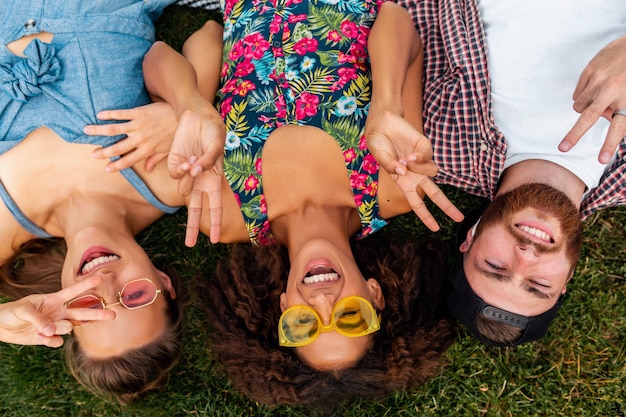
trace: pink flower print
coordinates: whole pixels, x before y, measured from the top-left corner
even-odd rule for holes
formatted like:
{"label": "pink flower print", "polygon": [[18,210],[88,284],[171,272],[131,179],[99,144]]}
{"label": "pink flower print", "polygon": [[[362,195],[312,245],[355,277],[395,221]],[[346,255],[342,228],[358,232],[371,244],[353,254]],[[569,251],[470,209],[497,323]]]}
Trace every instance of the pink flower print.
{"label": "pink flower print", "polygon": [[255,33],[248,35],[243,38],[243,43],[248,47],[246,51],[246,58],[260,59],[263,55],[270,47],[270,43],[266,40],[263,37],[260,33]]}
{"label": "pink flower print", "polygon": [[275,34],[279,32],[282,21],[282,17],[276,14],[274,17],[273,21],[270,23],[269,28],[270,33]]}
{"label": "pink flower print", "polygon": [[357,74],[355,69],[350,67],[341,67],[343,68],[339,68],[337,72],[341,79],[345,82],[358,78]]}
{"label": "pink flower print", "polygon": [[237,86],[237,80],[235,79],[229,79],[224,85],[221,90],[224,94],[230,93],[236,90]]}
{"label": "pink flower print", "polygon": [[242,97],[248,94],[248,92],[256,89],[256,87],[252,82],[248,80],[243,80],[239,85],[235,91],[235,94],[242,96]]}
{"label": "pink flower print", "polygon": [[374,157],[370,154],[369,154],[365,156],[363,160],[362,165],[364,171],[370,174],[375,174],[378,170],[378,164]]}
{"label": "pink flower print", "polygon": [[368,227],[364,228],[360,234],[359,240],[365,237],[366,237],[372,233],[373,229],[371,226],[366,226]]}
{"label": "pink flower print", "polygon": [[250,191],[256,189],[259,184],[259,180],[252,174],[250,174],[248,178],[244,181],[244,188],[246,191]]}
{"label": "pink flower print", "polygon": [[356,157],[356,152],[354,148],[351,148],[343,152],[344,158],[347,163],[351,163]]}
{"label": "pink flower print", "polygon": [[267,208],[265,199],[264,194],[261,194],[260,199],[259,208],[262,213],[266,214],[267,212]]}
{"label": "pink flower print", "polygon": [[237,65],[234,74],[235,76],[240,77],[244,77],[254,71],[255,67],[251,60],[249,59],[245,59],[238,64]]}
{"label": "pink flower print", "polygon": [[238,0],[226,0],[225,2],[224,11],[224,15],[229,15],[234,5]]}
{"label": "pink flower print", "polygon": [[226,77],[226,76],[228,73],[229,63],[225,62],[222,66],[222,68],[220,74],[221,77]]}
{"label": "pink flower print", "polygon": [[363,134],[359,140],[359,149],[362,150],[366,150],[367,148],[366,138]]}
{"label": "pink flower print", "polygon": [[362,205],[363,195],[364,194],[356,194],[355,193],[354,198],[356,205],[356,207],[360,207]]}
{"label": "pink flower print", "polygon": [[233,97],[232,96],[225,99],[220,102],[220,109],[221,117],[224,119],[228,113],[230,113],[232,106]]}
{"label": "pink flower print", "polygon": [[237,203],[240,208],[242,204],[239,196],[237,193],[233,193],[235,197]]}
{"label": "pink flower print", "polygon": [[300,22],[306,20],[307,16],[306,14],[300,14],[296,15],[291,15],[288,17],[288,21],[289,23],[293,23]]}
{"label": "pink flower print", "polygon": [[339,52],[338,57],[338,62],[341,63],[353,63],[355,62],[355,58],[351,55],[347,54],[343,52]]}
{"label": "pink flower print", "polygon": [[358,28],[356,24],[354,22],[346,20],[342,22],[340,27],[341,31],[346,37],[351,38],[356,38],[358,34]]}
{"label": "pink flower print", "polygon": [[285,4],[285,7],[288,7],[294,4],[298,4],[302,2],[304,0],[287,0]]}
{"label": "pink flower print", "polygon": [[259,243],[264,246],[271,245],[276,243],[272,237],[271,236],[270,228],[270,224],[269,220],[265,220],[263,224],[257,234],[256,238]]}
{"label": "pink flower print", "polygon": [[336,43],[340,41],[341,40],[341,36],[339,32],[336,30],[332,30],[328,33],[327,38],[327,40],[332,41],[330,42]]}
{"label": "pink flower print", "polygon": [[319,103],[319,97],[313,94],[306,92],[302,92],[296,102],[296,119],[299,120],[315,115],[317,112],[317,107]]}
{"label": "pink flower print", "polygon": [[378,182],[376,181],[372,181],[367,187],[365,191],[365,193],[373,197],[376,196],[378,187]]}
{"label": "pink flower print", "polygon": [[287,41],[289,38],[291,34],[291,30],[289,29],[288,22],[284,22],[283,26],[283,30],[282,41]]}
{"label": "pink flower print", "polygon": [[362,174],[355,171],[350,172],[350,183],[352,188],[358,190],[364,190],[366,187],[365,183],[368,177],[367,174]]}
{"label": "pink flower print", "polygon": [[279,95],[276,101],[276,105],[277,111],[275,117],[281,119],[286,117],[286,104],[284,95]]}
{"label": "pink flower print", "polygon": [[262,158],[259,157],[255,162],[255,169],[258,175],[262,175]]}
{"label": "pink flower print", "polygon": [[229,60],[231,61],[235,61],[241,57],[244,56],[245,52],[246,52],[244,46],[241,41],[237,41],[232,47],[228,55]]}
{"label": "pink flower print", "polygon": [[295,52],[299,55],[304,55],[308,52],[313,52],[317,51],[318,43],[317,39],[309,38],[304,38],[295,43],[293,48]]}
{"label": "pink flower print", "polygon": [[363,46],[364,48],[367,44],[367,43],[370,31],[370,28],[369,28],[365,26],[359,26],[359,32],[356,40],[358,44]]}

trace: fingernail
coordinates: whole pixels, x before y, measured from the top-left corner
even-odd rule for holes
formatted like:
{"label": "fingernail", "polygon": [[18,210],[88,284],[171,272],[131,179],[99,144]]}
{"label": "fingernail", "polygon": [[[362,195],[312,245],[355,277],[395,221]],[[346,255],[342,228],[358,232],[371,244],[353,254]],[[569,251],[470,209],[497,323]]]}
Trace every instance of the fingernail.
{"label": "fingernail", "polygon": [[202,172],[202,167],[198,166],[196,166],[192,169],[191,174],[194,177],[200,175]]}
{"label": "fingernail", "polygon": [[49,336],[53,335],[55,330],[53,326],[49,325],[43,329],[43,334]]}
{"label": "fingernail", "polygon": [[603,152],[600,154],[600,158],[599,158],[601,163],[605,164],[609,162],[611,158],[611,154],[607,152]]}
{"label": "fingernail", "polygon": [[112,168],[108,166],[106,166],[105,169],[106,172],[110,173],[112,172]]}

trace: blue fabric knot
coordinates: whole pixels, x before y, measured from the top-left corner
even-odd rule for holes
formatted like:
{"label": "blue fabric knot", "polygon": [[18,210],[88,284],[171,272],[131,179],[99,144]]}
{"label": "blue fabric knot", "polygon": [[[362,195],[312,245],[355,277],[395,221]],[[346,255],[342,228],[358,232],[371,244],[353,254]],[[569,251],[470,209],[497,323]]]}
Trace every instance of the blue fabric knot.
{"label": "blue fabric knot", "polygon": [[40,86],[44,84],[54,82],[59,76],[61,69],[59,62],[55,55],[56,51],[54,47],[35,38],[24,50],[25,58],[19,60],[12,65],[0,65],[0,81],[2,90],[10,96],[13,100],[24,102],[30,97],[40,94],[42,90]]}

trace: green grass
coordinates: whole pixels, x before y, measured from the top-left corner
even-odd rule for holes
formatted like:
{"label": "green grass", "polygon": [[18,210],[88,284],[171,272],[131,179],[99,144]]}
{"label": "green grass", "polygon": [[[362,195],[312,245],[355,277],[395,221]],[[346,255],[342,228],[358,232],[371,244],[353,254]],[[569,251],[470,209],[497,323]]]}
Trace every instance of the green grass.
{"label": "green grass", "polygon": [[[599,212],[586,221],[583,252],[575,278],[568,287],[567,299],[549,333],[542,341],[513,349],[483,347],[461,330],[457,341],[446,354],[447,365],[426,385],[414,391],[397,393],[383,401],[369,402],[365,400],[352,403],[337,411],[337,415],[360,416],[626,416],[626,243],[626,207]],[[227,252],[223,245],[211,247],[203,237],[195,249],[185,248],[183,243],[185,211],[164,218],[140,235],[139,239],[151,252],[181,272],[191,302],[186,312],[183,357],[173,372],[168,390],[152,394],[141,402],[125,407],[95,398],[79,386],[65,371],[62,351],[38,347],[0,345],[0,416],[307,416],[306,410],[290,407],[269,408],[252,402],[238,394],[218,372],[211,358],[209,339],[200,305],[202,301],[193,296],[192,277],[198,269],[213,268],[218,259]],[[171,7],[159,26],[161,36],[178,48],[182,38],[199,26],[208,14]],[[404,215],[390,226],[395,233],[409,233],[419,240],[431,236],[413,215]],[[466,212],[479,204],[480,200],[449,188],[444,188],[448,195]],[[451,251],[455,240],[455,226],[438,215],[443,227],[437,235]]]}

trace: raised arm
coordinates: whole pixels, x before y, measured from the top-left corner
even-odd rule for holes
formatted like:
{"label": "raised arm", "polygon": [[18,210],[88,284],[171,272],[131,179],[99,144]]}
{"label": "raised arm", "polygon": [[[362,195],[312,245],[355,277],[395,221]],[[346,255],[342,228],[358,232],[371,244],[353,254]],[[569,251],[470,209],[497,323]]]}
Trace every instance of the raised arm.
{"label": "raised arm", "polygon": [[[190,62],[200,62],[201,77],[218,77],[221,64],[221,35],[218,39],[219,30],[207,30],[203,28],[187,42],[186,47],[189,59],[176,52],[166,44],[161,42],[155,43],[144,59],[143,67],[146,86],[151,95],[170,104],[174,110],[178,123],[168,161],[171,176],[179,181],[179,193],[189,197],[186,245],[191,246],[195,244],[199,228],[204,193],[208,193],[211,224],[210,231],[210,238],[213,243],[219,241],[221,230],[222,204],[221,197],[221,182],[223,174],[223,158],[225,138],[225,127],[221,117],[207,96],[215,97],[218,80],[202,81],[199,85],[196,71]],[[195,53],[199,51],[204,54],[200,57]]]}
{"label": "raised arm", "polygon": [[64,302],[91,289],[100,284],[103,279],[99,276],[94,276],[57,292],[49,294],[35,294],[24,297],[16,301],[0,304],[0,341],[7,343],[26,345],[45,345],[49,347],[60,347],[63,343],[62,335],[70,333],[74,327],[70,320],[86,321],[101,320],[110,320],[115,318],[115,313],[110,310],[84,308],[80,309],[63,309]]}
{"label": "raised arm", "polygon": [[429,177],[436,175],[437,169],[432,159],[432,147],[430,141],[422,134],[422,114],[421,74],[423,59],[423,53],[421,41],[406,10],[392,2],[386,2],[382,5],[369,37],[368,46],[372,71],[372,99],[366,126],[366,136],[368,147],[379,163],[392,177],[403,192],[412,209],[430,230],[436,231],[440,227],[426,207],[420,193],[424,193],[450,217],[456,221],[462,220],[464,215],[450,202]]}

